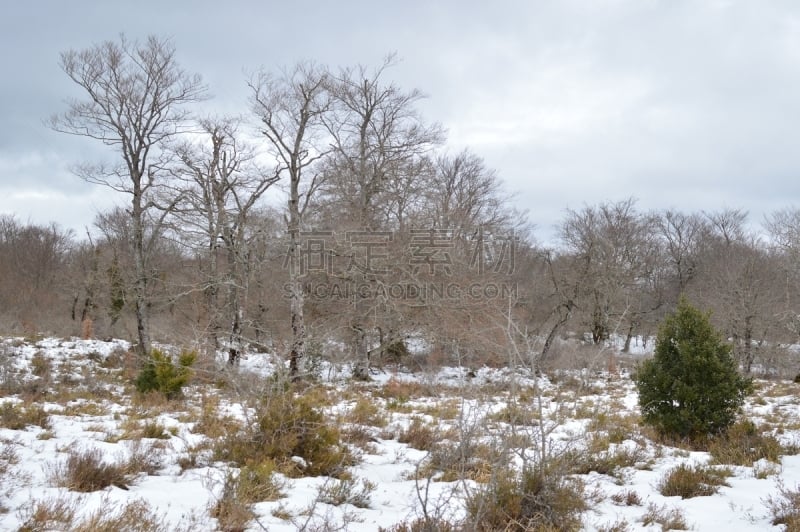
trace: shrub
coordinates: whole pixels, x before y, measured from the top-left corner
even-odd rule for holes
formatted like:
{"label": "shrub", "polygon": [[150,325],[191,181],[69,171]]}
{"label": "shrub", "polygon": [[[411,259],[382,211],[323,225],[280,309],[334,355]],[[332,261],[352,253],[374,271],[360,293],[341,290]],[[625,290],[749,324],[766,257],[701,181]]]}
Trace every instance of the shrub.
{"label": "shrub", "polygon": [[689,528],[684,515],[678,508],[667,509],[666,506],[659,507],[652,503],[648,506],[647,512],[642,516],[640,520],[645,527],[655,524],[661,525],[662,531],[677,530],[688,530]]}
{"label": "shrub", "polygon": [[53,530],[69,530],[75,532],[165,532],[171,528],[164,524],[164,516],[157,514],[144,500],[134,500],[116,503],[103,499],[102,507],[78,520],[78,509],[84,505],[84,499],[60,496],[55,498],[30,501],[20,509],[20,519],[23,523],[18,530],[22,532],[43,532]]}
{"label": "shrub", "polygon": [[346,466],[352,464],[352,456],[342,443],[338,427],[327,419],[322,410],[319,396],[307,390],[304,395],[296,395],[291,387],[277,386],[265,395],[255,410],[255,422],[240,431],[218,441],[216,453],[219,458],[233,461],[240,465],[246,465],[272,460],[286,468],[286,474],[326,475],[335,476],[341,474]]}
{"label": "shrub", "polygon": [[536,426],[539,422],[538,412],[527,405],[512,402],[507,405],[498,411],[486,416],[490,420],[505,423],[516,426]]}
{"label": "shrub", "polygon": [[577,474],[587,474],[593,472],[614,477],[622,481],[622,470],[626,468],[635,467],[645,461],[647,456],[644,448],[639,446],[632,448],[622,445],[618,445],[613,448],[609,448],[602,451],[576,452],[566,455],[572,460],[571,472]]}
{"label": "shrub", "polygon": [[37,351],[33,356],[31,360],[31,373],[35,376],[42,378],[46,382],[50,382],[53,367],[52,362],[44,356],[43,352]]}
{"label": "shrub", "polygon": [[229,532],[240,531],[246,530],[248,524],[255,516],[251,504],[246,503],[238,499],[235,494],[235,485],[229,484],[226,479],[222,494],[216,502],[210,512],[210,516],[218,520],[218,530]]}
{"label": "shrub", "polygon": [[164,515],[158,514],[145,500],[138,499],[116,503],[104,504],[102,508],[96,510],[74,525],[72,529],[76,532],[116,532],[120,531],[141,532],[165,532],[175,529],[164,524]]}
{"label": "shrub", "polygon": [[498,471],[491,481],[468,495],[466,503],[467,516],[477,530],[489,531],[494,530],[513,531],[542,530],[573,531],[581,528],[581,514],[589,508],[583,492],[584,484],[578,479],[569,477],[547,468],[538,467],[526,469],[519,473],[511,470]]}
{"label": "shrub", "polygon": [[77,492],[91,492],[103,489],[113,485],[127,490],[128,478],[125,466],[117,464],[109,464],[104,461],[102,451],[94,448],[71,453],[64,464],[59,465],[54,468],[51,476],[57,485]]}
{"label": "shrub", "polygon": [[63,497],[39,500],[30,500],[19,509],[18,513],[21,523],[18,532],[43,532],[51,530],[70,530],[74,521],[79,501]]}
{"label": "shrub", "polygon": [[397,524],[389,528],[379,528],[379,532],[455,532],[461,529],[456,525],[442,518],[430,517],[420,517],[410,522],[406,521]]}
{"label": "shrub", "polygon": [[184,351],[179,355],[177,366],[171,356],[158,349],[153,349],[149,359],[145,364],[138,376],[135,383],[138,391],[144,393],[154,391],[162,393],[170,400],[181,396],[183,387],[187,384],[192,374],[191,367],[197,357],[197,353],[193,351]]}
{"label": "shrub", "polygon": [[392,377],[377,391],[377,395],[385,399],[392,399],[402,404],[412,399],[430,394],[426,391],[424,386],[420,383],[415,381],[406,381],[397,379]]}
{"label": "shrub", "polygon": [[366,479],[361,479],[360,483],[356,479],[350,478],[338,480],[333,479],[323,484],[318,491],[318,498],[320,502],[337,506],[344,504],[350,504],[358,508],[369,508],[371,501],[371,494],[378,486]]}
{"label": "shrub", "polygon": [[716,463],[746,466],[752,466],[754,462],[764,459],[773,462],[780,462],[780,457],[783,452],[780,442],[773,436],[763,434],[752,421],[744,420],[734,424],[722,434],[712,439],[709,443],[708,450]]}
{"label": "shrub", "polygon": [[443,441],[432,447],[427,458],[418,465],[414,478],[432,478],[437,481],[446,482],[468,479],[483,482],[491,479],[493,464],[498,463],[500,450],[485,443],[477,443],[474,439],[467,437],[455,443]]}
{"label": "shrub", "polygon": [[387,417],[380,407],[368,398],[362,397],[357,399],[354,405],[347,415],[346,420],[352,423],[377,427],[385,427],[388,423]]}
{"label": "shrub", "polygon": [[19,455],[13,444],[7,441],[3,441],[2,446],[0,446],[0,480],[2,476],[9,472],[11,466],[16,465],[19,461]]}
{"label": "shrub", "polygon": [[613,503],[620,506],[640,506],[642,502],[640,495],[636,491],[630,490],[624,491],[613,494],[610,498]]}
{"label": "shrub", "polygon": [[122,457],[125,472],[131,474],[144,473],[148,475],[154,475],[164,466],[163,459],[163,450],[154,444],[146,444],[139,440],[133,440],[128,445],[128,457]]}
{"label": "shrub", "polygon": [[416,449],[423,450],[430,450],[441,441],[441,437],[436,428],[419,417],[413,417],[408,427],[402,430],[398,437],[398,442],[406,444]]}
{"label": "shrub", "polygon": [[696,465],[692,466],[681,464],[667,473],[657,486],[659,492],[665,496],[679,496],[683,499],[701,496],[709,496],[718,492],[720,486],[727,486],[725,480],[726,472]]}
{"label": "shrub", "polygon": [[238,499],[246,503],[254,503],[266,501],[273,501],[282,498],[284,485],[276,475],[276,467],[274,462],[270,461],[266,461],[256,465],[246,466],[241,468],[236,479],[236,494]]}
{"label": "shrub", "polygon": [[259,502],[276,500],[283,497],[282,489],[283,485],[275,476],[275,464],[269,460],[258,465],[242,467],[237,474],[233,472],[229,472],[224,479],[221,493],[211,511],[211,515],[218,520],[219,528],[223,530],[244,530],[247,524],[255,515],[252,509],[252,505]]}
{"label": "shrub", "polygon": [[771,514],[773,525],[786,525],[786,530],[790,532],[800,530],[800,485],[791,490],[780,484],[779,489],[779,496],[770,496],[764,501]]}
{"label": "shrub", "polygon": [[407,359],[410,353],[406,344],[402,339],[392,341],[384,348],[384,357],[386,362],[390,363],[399,364],[406,359]]}
{"label": "shrub", "polygon": [[689,304],[685,299],[681,299],[676,312],[668,316],[661,326],[656,340],[655,357],[640,364],[634,379],[639,391],[639,403],[644,423],[652,426],[662,435],[683,438],[693,438],[721,432],[733,423],[738,410],[752,386],[749,380],[742,378],[738,373],[736,364],[731,354],[731,348],[712,327],[707,316]]}
{"label": "shrub", "polygon": [[38,426],[44,429],[50,429],[50,423],[49,416],[42,406],[34,404],[23,405],[6,402],[0,405],[0,427],[16,430],[22,430],[31,425]]}

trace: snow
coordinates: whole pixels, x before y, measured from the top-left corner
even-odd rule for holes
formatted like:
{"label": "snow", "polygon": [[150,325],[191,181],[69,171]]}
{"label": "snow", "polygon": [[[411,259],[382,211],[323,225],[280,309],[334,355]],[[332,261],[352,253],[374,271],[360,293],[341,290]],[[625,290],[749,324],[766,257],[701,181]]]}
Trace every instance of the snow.
{"label": "snow", "polygon": [[[320,373],[331,380],[327,384],[342,393],[342,402],[330,409],[330,417],[342,416],[351,410],[355,399],[394,381],[417,383],[433,388],[439,395],[407,399],[402,410],[391,411],[389,428],[376,432],[369,450],[360,450],[358,463],[349,469],[353,479],[365,479],[375,486],[368,509],[346,504],[335,506],[318,502],[319,489],[336,480],[324,477],[285,478],[284,499],[256,503],[253,530],[295,531],[305,522],[338,524],[345,530],[374,532],[420,515],[420,498],[427,498],[431,508],[440,503],[451,519],[465,516],[463,491],[476,483],[414,481],[416,468],[429,454],[398,442],[396,434],[408,426],[413,417],[423,417],[443,430],[457,426],[457,420],[437,419],[434,407],[456,398],[465,424],[503,410],[509,403],[502,386],[514,380],[516,387],[535,387],[545,395],[541,404],[549,419],[541,424],[554,446],[581,448],[588,440],[587,427],[592,419],[570,416],[583,404],[609,415],[637,415],[636,390],[626,376],[576,372],[575,377],[587,385],[581,395],[560,388],[558,381],[503,369],[479,368],[469,377],[465,368],[444,368],[433,374],[411,374],[396,370],[377,372],[370,384],[347,382],[347,369],[324,367]],[[34,343],[18,339],[6,339],[1,346],[24,382],[38,379],[29,371],[36,355],[52,362],[52,372],[87,386],[107,386],[111,398],[59,400],[47,397],[41,403],[50,415],[51,427],[47,430],[32,425],[20,431],[0,427],[0,447],[13,450],[17,458],[0,477],[0,530],[18,530],[30,502],[71,496],[80,501],[79,512],[87,513],[140,498],[151,506],[171,530],[193,522],[193,530],[214,530],[218,524],[210,515],[230,464],[214,463],[182,470],[177,461],[206,438],[191,431],[194,422],[187,407],[165,411],[153,419],[172,432],[168,440],[145,440],[145,445],[162,445],[163,467],[153,475],[140,474],[126,490],[115,487],[80,495],[54,484],[52,472],[71,450],[97,448],[109,462],[130,455],[134,442],[120,438],[128,406],[118,393],[125,384],[87,382],[109,356],[129,350],[127,342],[46,338]],[[650,505],[679,509],[693,529],[712,532],[782,530],[772,525],[765,499],[776,496],[781,485],[791,488],[800,485],[800,456],[783,456],[780,464],[757,463],[750,467],[731,467],[733,475],[716,495],[686,499],[660,495],[656,484],[668,471],[681,464],[707,464],[711,458],[706,452],[688,452],[647,441],[625,440],[617,445],[641,450],[646,461],[642,468],[628,467],[616,477],[591,472],[582,476],[588,493],[600,494],[592,509],[582,516],[585,530],[597,530],[625,520],[631,530],[659,530],[659,525],[643,526],[640,519]],[[795,384],[763,381],[744,409],[756,423],[768,422],[783,444],[800,444],[800,405]],[[264,353],[244,355],[239,372],[265,376],[277,370],[276,361]],[[616,504],[610,496],[630,491],[637,492],[642,504],[629,506]],[[200,396],[214,393],[213,387],[196,385],[187,390],[187,402],[200,405]],[[220,410],[241,418],[247,406],[221,401]],[[0,397],[0,404],[23,401],[17,395]],[[102,407],[96,412],[80,413],[91,402]],[[508,424],[495,422],[496,431],[508,430]],[[294,517],[288,521],[276,515],[287,512]],[[632,345],[643,352],[641,341]],[[351,387],[356,393],[344,394]]]}

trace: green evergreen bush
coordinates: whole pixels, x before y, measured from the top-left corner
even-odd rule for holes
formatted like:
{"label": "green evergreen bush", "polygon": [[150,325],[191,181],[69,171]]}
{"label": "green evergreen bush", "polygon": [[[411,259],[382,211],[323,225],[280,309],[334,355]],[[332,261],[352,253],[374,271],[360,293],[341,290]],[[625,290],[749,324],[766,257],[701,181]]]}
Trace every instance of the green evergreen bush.
{"label": "green evergreen bush", "polygon": [[682,298],[675,313],[666,317],[657,336],[654,357],[641,363],[634,379],[639,391],[639,403],[644,423],[652,426],[663,436],[693,439],[722,432],[734,422],[737,411],[752,388],[751,382],[740,375],[731,353],[731,348],[709,322],[709,318]]}
{"label": "green evergreen bush", "polygon": [[192,373],[191,367],[196,359],[197,353],[193,351],[185,351],[180,354],[176,365],[171,355],[154,348],[151,352],[150,357],[136,379],[135,384],[138,391],[144,393],[154,391],[162,393],[169,399],[174,399],[181,396],[183,387],[188,383]]}

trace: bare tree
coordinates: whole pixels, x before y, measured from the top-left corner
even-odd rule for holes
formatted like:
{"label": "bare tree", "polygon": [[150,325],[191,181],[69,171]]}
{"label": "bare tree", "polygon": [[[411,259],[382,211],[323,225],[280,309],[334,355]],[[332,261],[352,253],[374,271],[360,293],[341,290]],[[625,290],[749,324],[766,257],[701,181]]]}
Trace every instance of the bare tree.
{"label": "bare tree", "polygon": [[[230,332],[227,344],[230,364],[237,361],[242,348],[246,306],[242,300],[247,294],[249,258],[248,237],[251,232],[250,215],[262,197],[278,178],[273,172],[269,172],[257,165],[254,151],[238,138],[238,124],[235,119],[202,119],[200,126],[203,132],[202,140],[182,144],[176,151],[183,165],[176,170],[184,200],[178,209],[181,232],[197,228],[207,250],[209,272],[204,288],[210,320],[210,334],[215,346],[219,347],[218,336],[222,326],[217,311],[220,287],[228,288],[224,319],[228,320]],[[219,264],[219,251],[224,251],[224,267]]]}
{"label": "bare tree", "polygon": [[45,226],[19,223],[12,215],[0,215],[0,275],[2,279],[0,286],[0,316],[9,320],[5,325],[10,329],[16,329],[21,325],[26,334],[36,334],[44,319],[51,327],[60,310],[70,306],[60,306],[59,293],[64,287],[64,275],[72,245],[73,235],[71,231],[63,230],[53,223]]}
{"label": "bare tree", "polygon": [[427,218],[434,228],[452,231],[457,239],[472,237],[480,227],[511,229],[514,225],[514,211],[509,207],[508,198],[501,190],[501,182],[495,171],[487,167],[483,159],[466,149],[453,156],[445,154],[437,156],[435,163],[435,173],[426,193],[426,208]]}
{"label": "bare tree", "polygon": [[120,159],[119,163],[108,166],[103,164],[79,166],[78,175],[89,182],[103,185],[130,196],[131,239],[130,243],[134,260],[135,278],[134,291],[139,349],[142,354],[150,351],[150,336],[148,310],[148,273],[144,229],[147,212],[158,206],[152,193],[164,173],[166,164],[164,144],[184,130],[189,116],[187,105],[203,98],[205,90],[199,75],[189,74],[178,65],[173,44],[168,40],[154,36],[148,37],[144,43],[130,42],[123,35],[118,42],[107,41],[83,50],[70,50],[61,54],[61,67],[70,79],[85,91],[87,98],[70,100],[67,112],[51,117],[50,126],[57,131],[97,140],[115,149]]}
{"label": "bare tree", "polygon": [[748,215],[747,211],[735,208],[726,208],[720,211],[704,212],[702,213],[709,223],[711,234],[727,246],[739,241],[745,240],[747,235],[747,231],[745,226]]}
{"label": "bare tree", "polygon": [[417,161],[443,140],[443,130],[438,124],[426,125],[414,106],[425,96],[418,89],[405,91],[393,83],[385,83],[383,78],[387,69],[396,64],[395,55],[389,55],[379,67],[371,71],[365,66],[343,69],[335,76],[329,76],[329,85],[332,98],[331,112],[324,119],[332,139],[331,178],[327,183],[326,193],[334,198],[348,212],[353,214],[358,229],[377,230],[379,210],[385,208],[390,202],[386,196],[390,184],[394,183],[413,173]]}
{"label": "bare tree", "polygon": [[579,259],[586,276],[585,288],[580,303],[591,330],[593,342],[598,343],[607,339],[610,333],[621,326],[627,325],[626,347],[643,315],[659,307],[660,301],[658,297],[653,297],[652,271],[654,247],[650,219],[636,211],[633,198],[618,202],[602,204],[596,207],[588,206],[579,211],[569,211],[561,227],[561,237],[567,252]]}
{"label": "bare tree", "polygon": [[[386,83],[383,78],[387,69],[395,63],[395,57],[390,54],[379,67],[371,71],[365,66],[343,69],[335,76],[330,76],[328,84],[332,99],[331,112],[325,116],[325,123],[332,140],[333,149],[328,164],[329,178],[324,189],[327,204],[335,205],[338,221],[337,228],[361,231],[390,230],[390,210],[396,211],[401,224],[409,195],[404,193],[413,187],[415,178],[421,180],[415,173],[423,168],[420,159],[442,141],[443,133],[439,124],[425,125],[414,106],[424,95],[418,90],[405,91],[393,83]],[[370,353],[367,328],[377,330],[379,349],[383,349],[386,342],[394,342],[394,335],[379,323],[368,324],[368,315],[376,316],[374,301],[359,298],[355,305],[350,326],[356,353],[355,376],[366,379]],[[367,266],[366,271],[348,271],[349,275],[365,282],[379,282]],[[392,201],[390,192],[401,193]]]}
{"label": "bare tree", "polygon": [[776,338],[776,324],[780,321],[783,283],[786,279],[779,255],[771,252],[761,239],[747,228],[747,213],[739,209],[727,209],[717,212],[703,213],[708,222],[700,236],[699,249],[699,266],[695,281],[689,285],[688,292],[704,305],[712,310],[712,318],[733,343],[734,352],[745,372],[750,373],[762,354],[768,351],[770,340]]}
{"label": "bare tree", "polygon": [[790,342],[795,342],[800,336],[800,208],[784,208],[765,217],[764,226],[770,238],[770,245],[781,265],[781,286],[778,288],[781,294],[779,301],[779,317],[784,329],[791,334]]}
{"label": "bare tree", "polygon": [[701,301],[713,310],[712,316],[733,343],[734,351],[745,372],[749,373],[770,336],[777,321],[780,302],[780,271],[776,257],[770,254],[758,240],[752,238],[720,245],[709,250],[704,260],[703,270],[691,292]]}
{"label": "bare tree", "polygon": [[697,273],[699,254],[698,248],[703,234],[706,230],[706,223],[699,214],[686,214],[673,210],[667,210],[654,217],[656,235],[661,243],[664,250],[668,269],[675,280],[676,286],[676,292],[673,303],[677,303],[678,296],[685,291],[688,284]]}
{"label": "bare tree", "polygon": [[324,115],[330,109],[330,97],[327,85],[328,75],[325,70],[311,63],[300,63],[291,70],[283,72],[281,76],[274,76],[263,71],[250,81],[252,111],[260,122],[260,131],[266,141],[268,151],[273,155],[278,166],[277,176],[288,179],[288,206],[286,220],[289,236],[287,256],[290,273],[290,302],[292,341],[289,357],[291,374],[295,377],[299,375],[305,354],[306,330],[304,315],[304,297],[302,285],[302,273],[301,230],[305,213],[312,198],[323,182],[325,176],[322,170],[321,160],[329,151],[323,119]]}

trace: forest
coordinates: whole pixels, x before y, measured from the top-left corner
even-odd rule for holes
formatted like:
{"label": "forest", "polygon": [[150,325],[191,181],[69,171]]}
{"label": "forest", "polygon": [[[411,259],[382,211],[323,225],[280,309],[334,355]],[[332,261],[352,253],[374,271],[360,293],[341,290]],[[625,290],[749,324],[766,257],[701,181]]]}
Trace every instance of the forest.
{"label": "forest", "polygon": [[393,362],[414,365],[458,363],[470,366],[513,364],[509,351],[537,364],[555,364],[564,341],[603,346],[613,336],[627,353],[632,342],[646,343],[683,294],[707,312],[733,345],[743,370],[795,374],[799,368],[792,347],[800,333],[799,280],[800,210],[790,207],[753,222],[743,208],[684,213],[677,207],[656,211],[639,210],[635,198],[602,201],[564,210],[555,241],[542,244],[500,176],[476,152],[449,149],[443,126],[427,122],[417,109],[424,92],[391,82],[392,55],[379,65],[333,68],[308,61],[278,71],[261,70],[243,82],[249,87],[249,115],[211,116],[202,114],[208,91],[200,76],[181,69],[170,41],[153,35],[143,42],[108,42],[61,54],[61,68],[84,94],[49,119],[50,128],[106,146],[105,161],[75,161],[75,177],[115,190],[123,207],[97,214],[94,226],[79,235],[54,223],[40,226],[5,214],[0,221],[0,297],[4,332],[32,336],[39,333],[133,340],[145,354],[153,341],[194,345],[203,350],[224,350],[234,364],[242,351],[255,347],[285,355],[295,373],[313,358],[353,363],[356,373],[366,378],[369,366]]}

